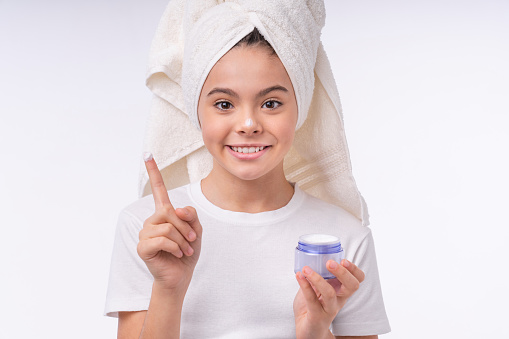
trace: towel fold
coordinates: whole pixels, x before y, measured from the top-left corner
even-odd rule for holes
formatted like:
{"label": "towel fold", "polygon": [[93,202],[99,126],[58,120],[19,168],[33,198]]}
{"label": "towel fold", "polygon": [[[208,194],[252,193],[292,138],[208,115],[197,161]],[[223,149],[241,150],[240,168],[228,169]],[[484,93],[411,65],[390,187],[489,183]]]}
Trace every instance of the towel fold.
{"label": "towel fold", "polygon": [[[147,85],[154,94],[143,150],[152,152],[160,169],[167,188],[171,189],[204,178],[212,168],[212,158],[204,146],[197,115],[198,100],[203,83],[214,64],[240,40],[256,27],[275,50],[287,71],[294,88],[298,109],[297,129],[293,145],[284,161],[284,170],[287,179],[298,184],[303,190],[325,201],[340,206],[361,220],[363,225],[370,224],[365,202],[358,190],[353,175],[344,131],[340,99],[328,59],[320,40],[321,30],[325,21],[325,11],[323,1],[301,0],[288,1],[266,0],[223,1],[209,0],[174,0],[169,3],[158,26],[150,52]],[[139,182],[140,197],[151,193],[147,175],[142,161]]]}

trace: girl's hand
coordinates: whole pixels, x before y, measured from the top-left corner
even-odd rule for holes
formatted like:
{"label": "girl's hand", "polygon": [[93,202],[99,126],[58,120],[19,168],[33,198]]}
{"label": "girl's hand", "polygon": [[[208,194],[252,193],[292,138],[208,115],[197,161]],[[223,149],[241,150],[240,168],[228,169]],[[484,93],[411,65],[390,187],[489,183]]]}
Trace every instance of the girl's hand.
{"label": "girl's hand", "polygon": [[187,290],[195,267],[199,257],[201,247],[202,227],[198,219],[196,210],[192,207],[179,208],[175,210],[170,202],[162,177],[152,156],[149,160],[145,162],[155,202],[155,213],[144,222],[143,227],[139,234],[139,242],[137,248],[138,254],[145,263],[154,278],[154,283],[158,284],[161,288],[170,290],[183,297]]}
{"label": "girl's hand", "polygon": [[364,279],[364,272],[355,265],[347,260],[342,260],[340,264],[330,259],[327,263],[327,268],[337,279],[326,280],[307,266],[303,267],[303,272],[297,272],[296,278],[300,286],[300,288],[294,300],[294,313],[296,324],[296,334],[298,339],[311,338],[317,339],[322,338],[334,338],[329,328],[333,320],[339,311],[345,304],[348,298],[358,289],[360,284]]}

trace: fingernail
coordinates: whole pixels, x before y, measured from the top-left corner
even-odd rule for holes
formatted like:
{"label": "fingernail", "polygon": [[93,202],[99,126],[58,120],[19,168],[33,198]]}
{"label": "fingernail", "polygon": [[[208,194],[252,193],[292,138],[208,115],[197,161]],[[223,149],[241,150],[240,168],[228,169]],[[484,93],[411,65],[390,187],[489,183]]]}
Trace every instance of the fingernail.
{"label": "fingernail", "polygon": [[304,267],[302,271],[303,271],[304,274],[309,275],[312,273],[311,269],[308,267]]}
{"label": "fingernail", "polygon": [[153,157],[152,153],[148,152],[144,152],[143,155],[143,159],[146,163],[147,162],[153,159]]}
{"label": "fingernail", "polygon": [[337,267],[337,263],[335,261],[331,260],[329,265],[330,269],[336,269]]}
{"label": "fingernail", "polygon": [[180,249],[179,252],[177,252],[176,256],[179,258],[181,258],[183,255],[182,251]]}
{"label": "fingernail", "polygon": [[187,209],[186,208],[182,208],[183,213],[187,216],[189,215],[189,213]]}
{"label": "fingernail", "polygon": [[350,266],[350,262],[348,260],[344,259],[342,262],[342,265],[346,268],[348,268]]}
{"label": "fingernail", "polygon": [[187,251],[187,253],[190,257],[194,252],[194,251],[190,246]]}
{"label": "fingernail", "polygon": [[192,241],[196,239],[196,233],[194,231],[190,231],[188,235],[189,240]]}

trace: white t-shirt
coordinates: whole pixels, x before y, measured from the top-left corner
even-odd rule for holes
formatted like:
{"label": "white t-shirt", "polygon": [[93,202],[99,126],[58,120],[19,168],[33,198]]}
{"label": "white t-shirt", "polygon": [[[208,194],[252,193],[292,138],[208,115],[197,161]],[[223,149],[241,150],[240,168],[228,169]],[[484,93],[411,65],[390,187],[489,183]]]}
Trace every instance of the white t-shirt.
{"label": "white t-shirt", "polygon": [[[345,252],[345,257],[360,267],[366,276],[360,287],[334,319],[331,327],[333,335],[347,335],[356,336],[388,333],[390,329],[383,302],[371,230],[362,226],[359,220],[341,208],[324,202],[304,192],[295,184],[295,194],[287,205],[277,210],[258,213],[233,212],[221,209],[207,200],[201,190],[200,183],[196,182],[167,192],[175,208],[189,206],[196,208],[203,230],[201,254],[183,304],[181,327],[181,339],[196,338],[295,338],[295,324],[293,310],[293,301],[299,288],[294,271],[294,261],[295,249],[300,235],[311,233],[331,234],[339,237]],[[137,253],[138,235],[146,219],[154,213],[154,201],[151,195],[142,198],[123,209],[119,216],[111,264],[105,311],[106,315],[116,317],[119,311],[132,311],[147,310],[150,300],[153,277]]]}

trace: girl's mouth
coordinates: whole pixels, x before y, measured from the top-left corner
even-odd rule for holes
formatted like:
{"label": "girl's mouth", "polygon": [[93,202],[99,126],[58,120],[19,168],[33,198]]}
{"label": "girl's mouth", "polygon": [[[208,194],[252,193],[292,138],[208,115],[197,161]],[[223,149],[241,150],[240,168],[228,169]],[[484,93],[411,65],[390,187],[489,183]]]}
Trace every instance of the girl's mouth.
{"label": "girl's mouth", "polygon": [[253,160],[258,158],[262,156],[269,150],[271,146],[253,146],[247,147],[227,146],[228,150],[231,155],[238,159],[243,160]]}
{"label": "girl's mouth", "polygon": [[228,146],[229,148],[235,152],[240,153],[248,154],[249,153],[256,153],[270,146],[249,147],[240,147]]}

